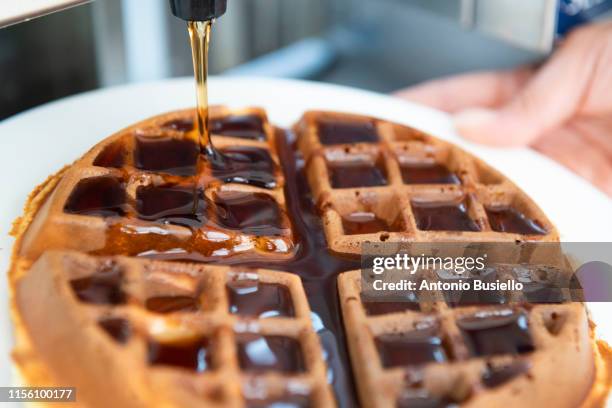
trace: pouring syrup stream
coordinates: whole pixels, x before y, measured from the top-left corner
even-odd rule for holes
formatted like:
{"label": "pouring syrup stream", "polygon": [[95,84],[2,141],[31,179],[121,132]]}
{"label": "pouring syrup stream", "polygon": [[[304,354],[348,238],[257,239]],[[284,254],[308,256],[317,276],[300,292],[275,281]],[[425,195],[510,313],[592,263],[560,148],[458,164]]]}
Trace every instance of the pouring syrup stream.
{"label": "pouring syrup stream", "polygon": [[[199,147],[198,164],[197,168],[200,169],[203,159],[212,168],[218,178],[222,179],[238,169],[243,169],[253,164],[248,157],[231,157],[216,149],[212,141],[208,97],[208,58],[212,24],[214,20],[207,21],[188,21],[188,29],[192,51],[193,64],[196,83],[196,94],[197,104],[196,125],[194,130],[185,135]],[[196,181],[194,195],[198,194]],[[198,209],[194,207],[194,212]]]}
{"label": "pouring syrup stream", "polygon": [[197,115],[196,121],[197,139],[195,142],[199,144],[201,151],[208,157],[214,157],[217,153],[212,143],[209,131],[208,79],[208,57],[210,37],[211,33],[212,21],[188,21],[188,30],[191,44],[194,72],[196,83]]}

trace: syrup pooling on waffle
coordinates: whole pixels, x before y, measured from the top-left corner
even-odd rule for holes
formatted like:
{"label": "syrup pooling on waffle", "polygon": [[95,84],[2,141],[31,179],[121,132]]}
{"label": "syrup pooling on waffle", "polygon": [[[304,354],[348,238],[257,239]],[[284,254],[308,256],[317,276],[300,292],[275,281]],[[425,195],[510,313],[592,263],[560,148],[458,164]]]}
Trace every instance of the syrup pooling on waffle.
{"label": "syrup pooling on waffle", "polygon": [[[502,388],[515,381],[523,381],[537,388],[550,381],[541,362],[555,360],[559,365],[568,363],[555,357],[560,351],[554,340],[566,339],[567,353],[572,353],[575,333],[569,328],[573,325],[585,326],[587,322],[582,305],[569,302],[570,296],[567,291],[550,296],[550,304],[535,305],[527,303],[534,290],[558,292],[557,286],[546,286],[563,271],[552,267],[512,265],[500,265],[478,272],[473,276],[483,280],[499,279],[505,281],[516,279],[533,285],[532,290],[499,292],[487,291],[439,292],[418,297],[406,292],[403,301],[361,300],[361,270],[340,274],[338,284],[354,373],[363,405],[369,407],[452,406],[465,403],[475,406],[488,406],[482,395],[491,390],[497,391],[497,403],[508,397],[512,387]],[[413,278],[419,282],[423,279],[432,282],[458,278],[444,271],[421,271]],[[588,370],[589,359],[572,368],[578,371]],[[529,390],[523,390],[522,405],[529,405]],[[380,389],[393,390],[388,393],[379,393]],[[548,398],[547,391],[538,390]],[[548,367],[553,373],[556,367]]]}
{"label": "syrup pooling on waffle", "polygon": [[[337,405],[349,407],[356,404],[354,392],[362,387],[352,387],[349,356],[345,348],[345,329],[351,337],[354,328],[343,326],[336,282],[337,274],[360,267],[358,259],[337,254],[358,254],[361,242],[368,240],[417,240],[438,236],[439,230],[417,233],[415,213],[419,212],[422,229],[449,222],[442,218],[454,208],[450,221],[462,227],[473,222],[483,231],[513,229],[518,222],[523,227],[543,226],[548,235],[520,235],[503,232],[499,239],[554,240],[556,232],[528,198],[498,173],[482,163],[429,136],[404,127],[365,117],[310,113],[295,128],[298,142],[288,133],[272,131],[262,111],[255,109],[241,111],[218,109],[212,113],[213,140],[218,150],[254,158],[258,163],[255,175],[241,173],[241,168],[216,170],[195,160],[171,159],[194,156],[189,144],[174,145],[173,138],[182,139],[193,129],[192,112],[177,112],[148,120],[102,142],[62,175],[59,182],[38,210],[20,245],[20,256],[32,262],[49,248],[72,249],[102,256],[127,254],[154,258],[225,263],[244,268],[276,269],[290,272],[302,278],[314,327],[329,366],[328,380],[334,388]],[[294,341],[275,338],[286,333],[271,330],[253,338],[253,326],[242,323],[257,320],[263,329],[280,319],[295,319],[299,311],[285,285],[261,284],[249,279],[239,279],[222,290],[228,303],[220,309],[243,322],[223,336],[234,337],[233,367],[256,365],[242,377],[241,391],[251,406],[266,406],[266,400],[259,392],[265,359],[251,358],[249,348],[286,349],[293,357],[272,367],[277,372],[308,370],[308,350],[302,342],[300,355]],[[194,296],[191,289],[169,293],[162,289],[139,300],[138,308],[167,322],[180,321],[180,331],[201,321],[201,310],[209,310],[210,297]],[[434,314],[431,326],[422,327],[442,336],[430,343],[437,355],[454,363],[456,356],[447,353],[445,325],[436,320],[435,309],[416,303],[364,302],[368,318],[379,317],[386,321],[399,313]],[[367,180],[368,186],[320,189],[330,178],[313,179],[312,166],[318,158],[337,160],[340,168],[349,162],[345,174],[359,173],[358,180]],[[202,367],[201,377],[210,374],[216,358],[214,337],[203,334],[186,347],[202,359],[189,359],[191,366]],[[121,343],[141,333],[132,320],[111,314],[101,325]],[[307,125],[320,116],[332,120],[323,142],[304,143]],[[274,398],[299,406],[306,404],[300,385],[288,392],[272,384]],[[82,179],[95,185],[82,191],[103,191],[102,200],[69,199]],[[585,312],[580,310],[546,322],[551,332],[561,332]],[[156,361],[164,361],[170,350],[153,344],[142,353]],[[448,310],[464,310],[474,299],[453,298],[448,300]],[[162,162],[146,152],[150,141],[161,142]],[[226,315],[205,313],[205,321],[224,321]],[[443,235],[467,239],[462,231],[443,231]],[[113,299],[131,299],[129,290],[113,294]],[[264,150],[274,161],[271,165],[261,150],[244,152],[246,146]],[[492,366],[491,372],[513,372],[511,368]],[[336,145],[348,138],[360,140],[355,145]],[[198,383],[202,394],[218,392]],[[409,157],[401,167],[395,153]],[[455,378],[439,374],[441,385]],[[338,244],[354,244],[344,253]],[[499,382],[498,376],[491,373],[489,383]],[[280,243],[287,243],[288,252],[279,251]],[[341,231],[334,235],[345,240],[335,241],[329,231]],[[347,182],[344,176],[335,178],[339,185]],[[388,146],[407,146],[397,152]],[[534,293],[546,289],[534,284]],[[384,135],[392,129],[395,140]],[[349,123],[337,126],[338,117]],[[328,223],[335,213],[338,223]],[[145,142],[135,149],[137,138]],[[435,157],[433,161],[414,157]],[[396,344],[394,336],[389,337],[390,344]],[[135,388],[135,394],[149,395]]]}
{"label": "syrup pooling on waffle", "polygon": [[557,236],[553,226],[527,196],[501,175],[476,158],[447,143],[410,128],[376,119],[354,115],[309,111],[295,128],[298,135],[298,147],[306,159],[309,183],[323,215],[326,234],[331,249],[340,253],[359,253],[360,242],[408,241],[431,242],[445,241],[554,240]]}
{"label": "syrup pooling on waffle", "polygon": [[53,325],[46,335],[34,340],[43,352],[51,354],[54,336],[69,332],[74,334],[61,348],[71,348],[72,356],[81,356],[93,347],[101,359],[114,357],[107,367],[98,366],[91,358],[80,370],[78,376],[72,378],[70,364],[59,365],[61,373],[76,384],[97,377],[96,370],[115,372],[122,364],[131,368],[127,374],[138,381],[148,378],[151,387],[163,387],[164,392],[154,398],[167,398],[169,403],[199,406],[213,403],[223,406],[253,406],[291,401],[301,401],[301,406],[334,406],[323,353],[310,319],[310,310],[299,277],[288,273],[217,266],[155,262],[122,257],[93,257],[71,252],[47,252],[36,263],[26,278],[20,284],[17,297],[48,296],[51,309],[37,308],[22,311],[28,323]]}
{"label": "syrup pooling on waffle", "polygon": [[[284,180],[276,150],[276,134],[261,110],[230,111],[221,108],[212,110],[211,127],[216,148],[228,165],[222,165],[201,155],[193,137],[194,128],[191,110],[155,118],[122,132],[91,152],[65,176],[57,194],[65,196],[63,207],[50,210],[49,234],[74,237],[83,232],[106,238],[97,240],[98,247],[82,247],[80,241],[60,243],[59,247],[65,247],[93,252],[135,255],[149,251],[199,254],[202,258],[249,253],[262,256],[289,256],[295,245],[283,192]],[[54,229],[66,230],[65,234],[54,233]]]}

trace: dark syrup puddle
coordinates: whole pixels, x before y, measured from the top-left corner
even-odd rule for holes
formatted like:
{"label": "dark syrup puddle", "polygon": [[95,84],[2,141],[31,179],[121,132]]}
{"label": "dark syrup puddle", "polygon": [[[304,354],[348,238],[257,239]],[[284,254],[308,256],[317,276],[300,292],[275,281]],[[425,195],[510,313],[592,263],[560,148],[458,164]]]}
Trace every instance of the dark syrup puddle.
{"label": "dark syrup puddle", "polygon": [[254,147],[244,146],[220,149],[209,152],[205,152],[205,158],[211,164],[213,175],[219,179],[226,183],[234,183],[247,184],[262,188],[271,189],[276,188],[277,185],[274,173],[275,168],[274,163],[266,150]]}
{"label": "dark syrup puddle", "polygon": [[288,211],[296,236],[296,252],[291,260],[267,261],[246,261],[240,259],[205,258],[196,253],[182,254],[178,256],[160,253],[147,255],[148,258],[222,264],[238,264],[245,267],[273,269],[295,273],[301,277],[313,314],[313,324],[319,335],[328,364],[330,379],[339,407],[350,407],[357,406],[357,399],[351,373],[349,359],[343,329],[340,306],[337,291],[337,277],[340,272],[361,268],[359,258],[351,259],[332,255],[328,249],[321,223],[306,180],[303,160],[296,153],[293,134],[278,129],[277,134],[277,147],[280,157],[284,158],[282,165],[286,180],[296,182],[287,182],[284,187]]}

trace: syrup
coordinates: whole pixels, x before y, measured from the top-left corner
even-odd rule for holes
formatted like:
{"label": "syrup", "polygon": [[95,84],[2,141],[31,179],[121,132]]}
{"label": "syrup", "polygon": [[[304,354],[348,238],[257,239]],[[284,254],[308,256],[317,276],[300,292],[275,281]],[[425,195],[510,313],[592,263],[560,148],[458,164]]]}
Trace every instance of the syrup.
{"label": "syrup", "polygon": [[[189,132],[185,135],[196,142],[205,159],[212,168],[215,177],[228,182],[251,184],[268,188],[274,188],[276,184],[274,177],[266,167],[271,165],[271,160],[262,153],[243,147],[227,154],[215,148],[212,142],[211,131],[228,136],[259,140],[264,133],[262,119],[249,115],[231,117],[209,121],[208,88],[208,58],[212,21],[188,21],[188,28],[192,52],[194,72],[196,83],[196,94],[197,104],[196,127],[197,133]],[[172,122],[168,125],[183,129],[189,128],[181,123]],[[252,172],[247,171],[250,165],[254,167]]]}
{"label": "syrup", "polygon": [[86,303],[108,305],[118,305],[126,303],[126,296],[122,289],[123,277],[123,269],[113,262],[107,262],[100,266],[96,272],[89,276],[72,280],[70,283],[74,293],[79,300]]}
{"label": "syrup", "polygon": [[211,368],[211,364],[209,352],[210,343],[207,338],[201,337],[182,342],[168,343],[161,343],[153,340],[149,340],[148,345],[148,360],[150,364],[168,366],[191,370],[197,372],[203,372]]}
{"label": "syrup", "polygon": [[528,235],[545,235],[546,231],[537,221],[529,218],[524,214],[513,208],[509,207],[489,207],[485,208],[492,230],[499,232],[514,233]]}
{"label": "syrup", "polygon": [[208,83],[208,58],[212,21],[188,21],[188,31],[191,44],[194,73],[196,84],[197,113],[196,118],[197,139],[193,140],[200,146],[200,150],[209,158],[214,157],[217,155],[210,138],[209,127]]}
{"label": "syrup", "polygon": [[194,312],[198,310],[200,305],[198,299],[190,296],[159,296],[146,299],[145,305],[148,310],[153,312],[163,314],[177,312]]}
{"label": "syrup", "polygon": [[276,202],[270,195],[263,193],[256,193],[229,191],[220,191],[214,195],[214,203],[217,210],[216,216],[219,223],[222,227],[232,230],[239,230],[245,233],[263,236],[281,235],[283,229],[281,211]]}
{"label": "syrup", "polygon": [[228,297],[230,313],[237,314],[246,317],[266,318],[271,317],[295,317],[294,308],[290,296],[289,289],[285,286],[273,283],[263,283],[256,279],[239,279],[228,282],[226,286]]}
{"label": "syrup", "polygon": [[447,167],[442,164],[434,163],[418,163],[413,164],[405,164],[401,166],[401,173],[404,184],[460,184],[460,180],[456,174],[450,171]]}
{"label": "syrup", "polygon": [[241,369],[247,372],[257,372],[274,371],[284,373],[299,373],[304,371],[304,363],[301,348],[297,340],[288,337],[280,336],[262,336],[257,334],[247,333],[241,333],[236,336],[238,360]]}
{"label": "syrup", "polygon": [[560,279],[559,270],[551,269],[544,267],[539,267],[534,270],[530,268],[514,268],[512,272],[516,280],[523,284],[523,290],[521,291],[526,301],[530,303],[563,303],[565,299],[563,294],[562,285],[559,284]]}
{"label": "syrup", "polygon": [[[356,396],[353,386],[337,291],[337,277],[339,273],[360,268],[359,258],[348,258],[332,254],[329,250],[319,216],[307,182],[303,160],[298,155],[291,135],[279,130],[275,138],[285,178],[293,181],[284,185],[287,207],[297,244],[290,259],[272,261],[252,259],[215,257],[210,255],[213,251],[222,249],[231,250],[236,243],[230,240],[203,244],[188,243],[157,233],[155,228],[148,229],[143,227],[133,231],[111,220],[106,242],[107,246],[95,253],[106,255],[116,254],[139,256],[163,260],[174,260],[223,264],[237,264],[246,268],[264,268],[291,272],[301,276],[312,311],[313,321],[325,352],[330,375],[330,380],[340,407],[356,406]],[[219,226],[236,230],[248,228],[251,233],[280,234],[286,230],[281,219],[286,219],[273,199],[267,194],[223,191],[213,197],[213,203],[206,202],[207,209],[218,208],[220,213],[206,211]],[[148,196],[137,194],[142,201],[136,214],[155,222],[158,216],[164,222],[177,215],[186,218],[187,203],[192,200],[196,192],[191,193],[191,184],[183,185],[163,185],[155,188],[177,190],[176,197],[157,201],[158,190]],[[248,295],[242,294],[232,301],[233,313],[244,315],[260,315],[270,313],[292,316],[295,312],[289,300],[285,302],[283,293],[275,293],[276,289],[260,282],[256,289],[265,296],[254,297],[256,303],[250,303]],[[151,341],[150,348],[150,360],[156,364],[167,364],[193,369],[198,366],[198,352],[202,345],[166,345]],[[146,306],[158,313],[168,313],[192,308],[191,299],[162,299],[148,300]],[[278,296],[279,302],[269,306],[261,303],[270,296]],[[79,201],[75,199],[71,209],[80,208]],[[195,236],[198,230],[191,226]],[[170,357],[176,353],[180,356],[175,358]],[[157,150],[158,154],[163,155],[163,151]],[[195,142],[187,140],[192,146]]]}
{"label": "syrup", "polygon": [[455,282],[460,279],[470,283],[470,289],[466,290],[444,290],[443,295],[446,302],[450,307],[473,306],[491,304],[502,304],[507,302],[506,296],[503,292],[496,290],[476,290],[472,289],[473,283],[476,279],[488,283],[495,283],[500,277],[495,268],[486,268],[488,269],[471,271],[470,276],[462,276],[455,273],[443,270],[436,271],[438,278],[442,281]]}
{"label": "syrup", "polygon": [[340,120],[331,120],[323,119],[318,124],[318,130],[320,141],[323,145],[348,144],[364,142],[367,143],[375,143],[379,141],[377,132],[375,122],[371,121],[363,122],[355,122]]}
{"label": "syrup", "polygon": [[376,338],[376,344],[381,358],[381,362],[385,368],[403,366],[416,366],[431,362],[443,362],[447,360],[447,356],[443,346],[441,337],[437,334],[437,330],[434,326],[430,328],[418,329],[403,333],[393,333],[381,335]]}
{"label": "syrup", "polygon": [[251,140],[266,141],[267,137],[264,130],[262,118],[255,115],[236,115],[213,119],[210,122],[210,130],[212,134],[216,134],[224,136],[233,137]]}
{"label": "syrup", "polygon": [[134,161],[135,167],[141,170],[159,172],[181,176],[192,176],[196,174],[199,151],[198,145],[189,139],[181,139],[170,137],[150,137],[139,135],[135,135]]}
{"label": "syrup", "polygon": [[65,212],[73,214],[108,217],[117,216],[121,216],[125,215],[126,193],[123,183],[118,179],[112,176],[100,176],[80,180],[71,193],[64,207]]}
{"label": "syrup", "polygon": [[136,199],[136,207],[139,218],[146,220],[198,228],[202,225],[205,219],[204,215],[206,208],[206,204],[202,192],[196,189],[194,195],[194,187],[170,186],[145,186],[137,188]]}
{"label": "syrup", "polygon": [[482,374],[482,383],[488,388],[495,388],[521,375],[529,372],[530,366],[529,362],[522,360],[518,360],[508,364],[495,367],[490,365],[486,367],[486,368]]}
{"label": "syrup", "polygon": [[132,329],[129,321],[121,318],[102,318],[98,323],[101,328],[113,339],[120,344],[126,344],[130,337],[131,337]]}
{"label": "syrup", "polygon": [[343,163],[329,163],[330,176],[330,180],[332,188],[348,188],[365,187],[382,186],[387,184],[386,174],[385,169],[373,163],[361,162],[347,162]]}
{"label": "syrup", "polygon": [[513,355],[527,353],[534,350],[534,345],[529,332],[527,317],[524,312],[509,310],[502,310],[497,312],[483,313],[459,319],[457,323],[463,334],[467,346],[473,356],[487,356],[499,354],[511,354]]}
{"label": "syrup", "polygon": [[[267,137],[265,132],[262,118],[256,115],[232,115],[218,118],[209,118],[209,128],[210,134],[239,138],[250,140],[266,141]],[[169,121],[160,126],[164,129],[168,129],[185,133],[193,131],[195,128],[194,120],[190,119],[181,118]]]}
{"label": "syrup", "polygon": [[457,203],[424,203],[412,201],[412,208],[416,221],[418,229],[428,231],[480,231],[478,224],[469,217],[466,202]]}
{"label": "syrup", "polygon": [[221,149],[219,152],[226,160],[222,163],[216,162],[212,163],[213,175],[226,183],[237,183],[246,184],[269,189],[277,188],[277,183],[275,175],[277,168],[268,151],[260,148],[248,146],[238,146],[234,147]]}

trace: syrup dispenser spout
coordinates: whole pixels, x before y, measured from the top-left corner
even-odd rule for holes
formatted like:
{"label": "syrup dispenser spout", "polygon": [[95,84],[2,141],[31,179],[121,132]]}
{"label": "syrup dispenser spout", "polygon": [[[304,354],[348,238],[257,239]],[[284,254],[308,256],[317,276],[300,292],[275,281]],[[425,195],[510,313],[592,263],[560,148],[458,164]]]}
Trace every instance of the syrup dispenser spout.
{"label": "syrup dispenser spout", "polygon": [[170,0],[170,4],[173,14],[179,18],[188,21],[209,21],[219,17],[225,13],[227,6],[227,0]]}

